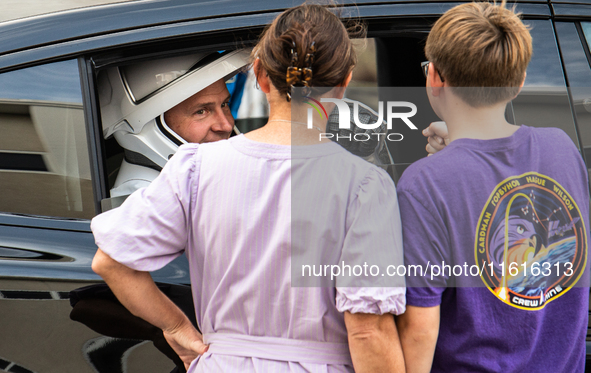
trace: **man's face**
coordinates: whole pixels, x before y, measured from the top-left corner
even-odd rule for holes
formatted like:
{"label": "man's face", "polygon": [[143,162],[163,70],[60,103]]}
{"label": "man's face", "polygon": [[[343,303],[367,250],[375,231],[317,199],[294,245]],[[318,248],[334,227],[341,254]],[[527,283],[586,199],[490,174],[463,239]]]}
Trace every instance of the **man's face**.
{"label": "man's face", "polygon": [[231,114],[229,105],[230,95],[228,90],[223,80],[218,81],[192,96],[166,112],[164,116],[167,125],[175,132],[189,143],[199,143],[214,142],[220,140],[229,138],[234,125],[234,120]]}

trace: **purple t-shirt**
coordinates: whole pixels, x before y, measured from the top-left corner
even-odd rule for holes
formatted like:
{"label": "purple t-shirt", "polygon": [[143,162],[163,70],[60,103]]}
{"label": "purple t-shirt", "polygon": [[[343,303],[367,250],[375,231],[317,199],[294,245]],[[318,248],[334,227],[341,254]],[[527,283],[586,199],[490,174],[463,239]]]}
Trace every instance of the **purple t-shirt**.
{"label": "purple t-shirt", "polygon": [[493,140],[458,139],[435,155],[416,162],[405,171],[397,186],[402,219],[406,265],[421,266],[423,273],[407,272],[407,305],[423,307],[440,306],[440,329],[433,364],[432,372],[583,372],[585,363],[585,339],[588,320],[589,282],[587,251],[589,200],[587,172],[578,150],[568,136],[559,129],[521,126],[512,136]]}

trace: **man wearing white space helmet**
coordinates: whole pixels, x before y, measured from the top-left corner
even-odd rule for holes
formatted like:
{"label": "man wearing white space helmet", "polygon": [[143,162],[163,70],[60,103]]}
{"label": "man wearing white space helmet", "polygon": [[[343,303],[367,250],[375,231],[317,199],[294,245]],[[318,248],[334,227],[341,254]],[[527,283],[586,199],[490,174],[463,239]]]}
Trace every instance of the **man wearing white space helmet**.
{"label": "man wearing white space helmet", "polygon": [[103,211],[118,206],[129,194],[142,187],[148,186],[181,144],[191,142],[198,143],[211,142],[229,138],[233,128],[238,134],[230,108],[230,94],[225,82],[249,63],[249,53],[246,49],[228,52],[200,53],[184,56],[166,58],[111,68],[99,78],[99,96],[103,126],[103,134],[105,138],[113,136],[124,149],[125,155],[109,198],[102,201]]}

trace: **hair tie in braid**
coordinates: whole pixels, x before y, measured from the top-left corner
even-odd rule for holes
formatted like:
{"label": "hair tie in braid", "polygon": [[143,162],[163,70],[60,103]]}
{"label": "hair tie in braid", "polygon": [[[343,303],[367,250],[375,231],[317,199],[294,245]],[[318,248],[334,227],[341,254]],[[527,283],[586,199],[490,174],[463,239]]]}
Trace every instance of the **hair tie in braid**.
{"label": "hair tie in braid", "polygon": [[[298,56],[295,41],[292,41],[291,58],[291,65],[287,68],[286,79],[287,84],[294,89],[296,85],[301,84],[304,86],[303,95],[308,96],[311,91],[310,87],[311,87],[310,83],[313,77],[312,63],[314,62],[315,44],[313,40],[305,58],[306,67],[302,69],[296,66],[298,63]],[[286,94],[286,98],[289,103],[291,100],[291,94],[289,90]]]}

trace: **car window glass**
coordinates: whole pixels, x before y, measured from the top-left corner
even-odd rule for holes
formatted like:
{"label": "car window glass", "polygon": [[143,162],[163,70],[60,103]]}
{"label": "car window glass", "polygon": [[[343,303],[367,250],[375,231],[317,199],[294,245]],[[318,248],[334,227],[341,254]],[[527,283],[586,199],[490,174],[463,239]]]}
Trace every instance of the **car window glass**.
{"label": "car window glass", "polygon": [[571,110],[562,66],[552,23],[548,20],[527,20],[523,22],[529,27],[532,36],[533,54],[528,68],[524,87],[519,95],[512,102],[512,108],[515,124],[519,125],[523,124],[536,127],[557,127],[563,130],[568,134],[575,144],[577,144],[577,134],[573,116]]}
{"label": "car window glass", "polygon": [[[591,87],[591,71],[580,35],[575,24],[571,22],[556,22],[555,27],[563,59],[569,87]],[[586,23],[581,24],[583,30],[587,29],[587,36],[591,31],[591,27],[584,27],[591,25]]]}
{"label": "car window glass", "polygon": [[0,74],[0,159],[0,212],[69,218],[90,219],[94,214],[94,206],[79,74],[77,61],[70,60]]}
{"label": "car window glass", "polygon": [[528,66],[525,86],[565,87],[565,82],[564,77],[560,63],[559,53],[556,45],[554,33],[551,21],[545,20],[524,20],[524,23],[529,27],[532,38],[533,52],[532,58]]}
{"label": "car window glass", "polygon": [[585,22],[581,23],[581,29],[585,35],[582,41],[579,31],[574,23],[570,22],[556,22],[556,28],[564,61],[566,73],[569,83],[572,103],[576,118],[580,142],[583,149],[583,154],[587,162],[591,157],[591,70],[587,54],[585,49],[589,47],[589,41],[591,37],[591,23]]}
{"label": "car window glass", "polygon": [[361,102],[374,110],[378,110],[378,89],[357,89],[360,88],[378,88],[376,51],[376,42],[374,38],[368,38],[366,39],[354,39],[353,43],[357,56],[357,63],[353,71],[352,78],[345,93],[345,97]]}
{"label": "car window glass", "polygon": [[591,22],[581,22],[581,27],[585,36],[587,46],[591,49],[590,39],[591,33]]}
{"label": "car window glass", "polygon": [[365,39],[353,39],[354,48],[357,54],[357,63],[354,69],[352,79],[348,87],[378,87],[377,76],[376,43],[376,38],[367,38]]}

